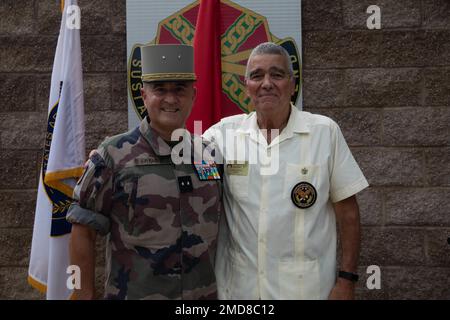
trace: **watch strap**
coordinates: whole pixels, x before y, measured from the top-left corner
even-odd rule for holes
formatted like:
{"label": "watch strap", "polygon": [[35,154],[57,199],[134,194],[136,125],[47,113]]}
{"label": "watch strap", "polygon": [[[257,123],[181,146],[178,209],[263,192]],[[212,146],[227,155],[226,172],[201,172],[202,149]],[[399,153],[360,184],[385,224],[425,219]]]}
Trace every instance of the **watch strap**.
{"label": "watch strap", "polygon": [[338,274],[338,277],[346,279],[353,282],[357,282],[359,278],[359,275],[354,273],[344,271],[340,270]]}

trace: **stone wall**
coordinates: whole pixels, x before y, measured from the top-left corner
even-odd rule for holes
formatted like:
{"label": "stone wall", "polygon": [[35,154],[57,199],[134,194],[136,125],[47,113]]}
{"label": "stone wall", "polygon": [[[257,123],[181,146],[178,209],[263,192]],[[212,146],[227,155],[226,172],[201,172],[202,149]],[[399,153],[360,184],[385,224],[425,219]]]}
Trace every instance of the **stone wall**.
{"label": "stone wall", "polygon": [[[360,267],[362,278],[357,289],[358,299],[450,299],[450,246],[447,242],[450,235],[450,145],[449,139],[450,108],[450,2],[446,0],[303,0],[303,70],[305,110],[330,116],[338,122],[371,186],[358,196],[362,214],[363,234]],[[51,71],[60,22],[59,0],[22,1],[2,0],[0,4],[0,243],[0,299],[43,299],[42,295],[28,285],[26,281],[34,217],[36,191],[42,155]],[[81,37],[85,93],[87,151],[93,148],[106,136],[127,130],[126,49],[125,1],[101,0],[79,0],[82,13]],[[366,29],[366,8],[374,3],[382,9],[382,30]],[[381,290],[369,290],[364,286],[367,278],[366,267],[377,264],[381,269]],[[99,270],[99,286],[103,282]],[[97,264],[102,265],[102,253]]]}

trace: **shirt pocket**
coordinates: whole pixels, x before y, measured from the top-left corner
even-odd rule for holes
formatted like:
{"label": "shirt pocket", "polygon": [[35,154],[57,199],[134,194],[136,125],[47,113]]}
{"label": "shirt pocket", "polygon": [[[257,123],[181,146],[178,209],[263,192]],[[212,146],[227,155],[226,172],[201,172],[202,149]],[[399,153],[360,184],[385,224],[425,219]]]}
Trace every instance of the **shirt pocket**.
{"label": "shirt pocket", "polygon": [[322,165],[300,164],[287,163],[284,176],[284,183],[283,198],[291,198],[292,191],[297,184],[301,182],[306,182],[312,185],[317,191],[321,185],[321,181],[323,173],[321,172],[324,170],[325,166]]}
{"label": "shirt pocket", "polygon": [[166,248],[175,243],[179,235],[179,227],[174,227],[180,210],[180,202],[178,189],[172,167],[165,165],[156,164],[135,166],[123,169],[115,182],[113,212],[113,217],[118,226],[121,239],[124,243],[130,246],[137,246],[155,250]]}
{"label": "shirt pocket", "polygon": [[133,222],[135,214],[136,196],[137,195],[138,179],[136,178],[128,178],[130,179],[116,181],[113,194],[113,204],[114,216],[118,219],[119,223],[123,225],[124,230],[131,235],[133,232]]}
{"label": "shirt pocket", "polygon": [[[191,217],[197,217],[197,223],[194,219],[190,222],[193,223],[192,229],[194,234],[201,237],[202,243],[197,244],[192,250],[195,251],[197,256],[201,256],[204,252],[208,252],[211,259],[211,263],[213,264],[217,245],[218,225],[222,209],[221,188],[222,181],[218,180],[204,181],[194,181],[198,178],[193,175],[194,183],[194,189],[191,196],[189,198],[189,207],[191,211]],[[190,227],[184,226],[185,230],[189,230]]]}
{"label": "shirt pocket", "polygon": [[244,176],[234,175],[228,175],[227,178],[228,186],[233,197],[237,199],[247,199],[248,197],[249,181],[249,175]]}
{"label": "shirt pocket", "polygon": [[312,300],[319,299],[320,285],[319,265],[317,260],[309,260],[300,262],[294,261],[285,261],[279,262],[278,271],[279,299],[292,300]]}

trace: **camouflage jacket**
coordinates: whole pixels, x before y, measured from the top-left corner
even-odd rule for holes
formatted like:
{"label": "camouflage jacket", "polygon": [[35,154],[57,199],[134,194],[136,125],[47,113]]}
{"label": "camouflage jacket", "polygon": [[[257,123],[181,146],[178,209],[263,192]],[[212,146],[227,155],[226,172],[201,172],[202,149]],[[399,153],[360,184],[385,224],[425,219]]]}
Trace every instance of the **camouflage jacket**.
{"label": "camouflage jacket", "polygon": [[[150,127],[146,117],[141,123],[139,127],[129,132],[106,139],[99,147],[96,155],[91,157],[89,165],[74,190],[75,203],[71,207],[67,216],[67,221],[88,225],[102,234],[107,234],[105,299],[215,299],[217,294],[214,270],[218,221],[222,208],[222,188],[220,180],[200,180],[194,165],[189,163],[174,164],[171,157],[171,147]],[[182,190],[183,179],[191,179],[191,189]],[[188,134],[182,143],[192,147],[192,137]]]}

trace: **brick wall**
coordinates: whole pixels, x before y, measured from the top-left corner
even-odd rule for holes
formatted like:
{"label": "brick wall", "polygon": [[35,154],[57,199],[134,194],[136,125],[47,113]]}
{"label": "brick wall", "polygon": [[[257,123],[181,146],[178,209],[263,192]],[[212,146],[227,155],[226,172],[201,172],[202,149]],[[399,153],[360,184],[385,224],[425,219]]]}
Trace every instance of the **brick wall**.
{"label": "brick wall", "polygon": [[[59,1],[52,0],[24,1],[2,0],[0,4],[0,243],[0,299],[32,299],[44,297],[36,290],[31,288],[26,281],[33,226],[36,194],[43,149],[50,84],[51,72],[60,25],[60,8]],[[97,146],[105,136],[116,134],[127,130],[126,50],[125,1],[101,0],[78,0],[82,13],[81,37],[85,99],[86,123],[86,147],[87,151]],[[99,250],[99,265],[102,265],[103,253]],[[101,287],[101,276],[97,285]]]}
{"label": "brick wall", "polygon": [[[338,122],[371,186],[358,196],[362,214],[363,234],[360,268],[362,279],[358,288],[358,297],[362,299],[450,299],[450,245],[446,243],[450,233],[450,147],[449,139],[450,105],[450,0],[303,0],[303,49],[304,105],[306,110],[330,116]],[[43,146],[51,70],[59,27],[59,0],[22,1],[2,0],[0,4],[0,243],[0,299],[38,299],[44,297],[26,283],[37,187]],[[106,136],[127,130],[125,1],[101,0],[78,0],[82,13],[81,39],[83,56],[87,137],[87,151],[93,148]],[[366,8],[373,4],[380,5],[382,12],[382,30],[366,29]],[[365,289],[366,269],[368,265],[381,266],[381,290]]]}
{"label": "brick wall", "polygon": [[[330,116],[338,122],[371,186],[358,196],[362,216],[363,236],[359,271],[363,278],[358,287],[358,297],[362,299],[450,299],[450,245],[446,243],[450,234],[450,53],[450,1],[444,0],[341,0],[303,0],[304,102],[306,110]],[[382,30],[368,30],[366,26],[366,8],[374,3],[380,6],[382,17]],[[381,269],[381,290],[368,290],[365,286],[368,265],[378,265]]]}

